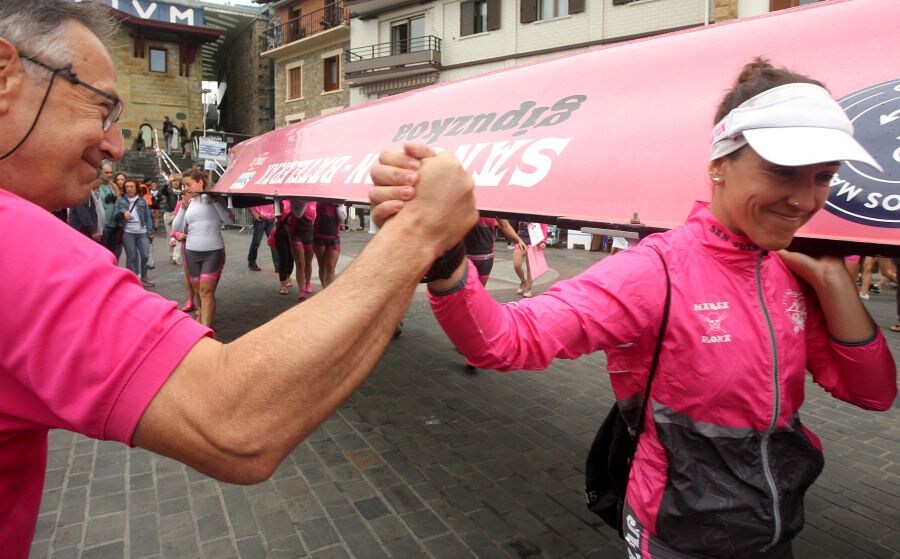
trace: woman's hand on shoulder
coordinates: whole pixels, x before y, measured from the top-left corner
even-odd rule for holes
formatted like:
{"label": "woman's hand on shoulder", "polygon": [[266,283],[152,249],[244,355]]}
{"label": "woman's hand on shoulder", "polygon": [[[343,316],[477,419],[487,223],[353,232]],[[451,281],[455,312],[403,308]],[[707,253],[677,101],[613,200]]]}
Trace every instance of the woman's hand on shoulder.
{"label": "woman's hand on shoulder", "polygon": [[805,281],[817,290],[823,287],[846,282],[849,276],[842,257],[831,255],[812,256],[799,252],[781,250],[776,253],[794,274]]}

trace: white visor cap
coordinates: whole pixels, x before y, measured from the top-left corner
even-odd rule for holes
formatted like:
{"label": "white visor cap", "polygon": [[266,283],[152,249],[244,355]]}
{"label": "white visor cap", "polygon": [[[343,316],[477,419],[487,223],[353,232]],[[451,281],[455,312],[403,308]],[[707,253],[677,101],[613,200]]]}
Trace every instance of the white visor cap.
{"label": "white visor cap", "polygon": [[734,109],[713,127],[711,161],[736,151],[748,143],[761,158],[778,165],[799,166],[834,161],[855,161],[864,163],[883,172],[882,166],[853,138],[853,125],[841,107],[823,87],[807,83],[793,83],[773,88],[753,97]]}

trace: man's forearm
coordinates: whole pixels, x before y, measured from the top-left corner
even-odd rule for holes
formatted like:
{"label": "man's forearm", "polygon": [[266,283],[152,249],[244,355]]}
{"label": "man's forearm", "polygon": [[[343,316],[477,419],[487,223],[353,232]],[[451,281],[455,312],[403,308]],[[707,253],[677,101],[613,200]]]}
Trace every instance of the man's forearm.
{"label": "man's forearm", "polygon": [[[411,299],[415,287],[435,256],[435,247],[417,239],[418,225],[399,216],[386,226],[326,291],[225,346],[209,340],[200,341],[177,369],[146,412],[133,441],[137,444],[173,457],[218,478],[238,482],[263,480],[298,443],[320,424],[365,379],[383,353]],[[154,415],[166,408],[156,400],[179,406],[173,417],[185,416],[184,427]],[[151,426],[162,420],[166,428],[158,432],[144,425]],[[172,429],[178,429],[178,437],[166,432]],[[203,394],[204,398],[191,398],[190,394]]]}

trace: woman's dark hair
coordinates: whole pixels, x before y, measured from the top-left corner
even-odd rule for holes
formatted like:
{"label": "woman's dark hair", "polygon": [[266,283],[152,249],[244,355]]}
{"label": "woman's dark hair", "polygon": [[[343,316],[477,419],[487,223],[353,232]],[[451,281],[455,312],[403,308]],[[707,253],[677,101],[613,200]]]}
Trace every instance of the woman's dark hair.
{"label": "woman's dark hair", "polygon": [[774,67],[767,58],[757,57],[754,61],[744,66],[733,87],[725,96],[719,105],[713,124],[717,123],[735,108],[751,98],[763,92],[776,87],[792,83],[809,83],[825,87],[822,83],[807,76],[793,72],[784,67],[780,68]]}
{"label": "woman's dark hair", "polygon": [[122,172],[119,172],[114,175],[114,182],[118,181],[118,179],[120,176],[126,179],[127,181],[127,176],[126,174]]}
{"label": "woman's dark hair", "polygon": [[195,181],[203,181],[203,190],[207,190],[210,186],[210,181],[206,173],[202,170],[196,167],[195,167],[190,170],[183,175],[189,177]]}
{"label": "woman's dark hair", "polygon": [[136,193],[140,192],[139,191],[139,187],[138,183],[136,179],[128,178],[126,177],[124,182],[123,184],[123,188],[126,188],[128,183],[134,184],[135,186]]}

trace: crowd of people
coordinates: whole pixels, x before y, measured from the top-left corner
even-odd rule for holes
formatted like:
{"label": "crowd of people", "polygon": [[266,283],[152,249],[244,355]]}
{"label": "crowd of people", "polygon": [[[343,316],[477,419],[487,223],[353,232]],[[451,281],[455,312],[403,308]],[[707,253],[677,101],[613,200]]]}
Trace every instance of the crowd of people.
{"label": "crowd of people", "polygon": [[[883,334],[869,315],[842,258],[786,252],[795,232],[824,206],[830,182],[843,159],[878,166],[853,136],[851,122],[821,83],[759,59],[747,65],[718,107],[708,168],[711,202],[698,201],[683,225],[650,238],[535,296],[528,268],[520,274],[523,300],[500,304],[485,289],[487,246],[467,260],[464,237],[476,226],[482,235],[495,224],[479,221],[472,178],[453,155],[417,143],[384,152],[372,170],[371,219],[380,229],[338,278],[334,276],[343,219],[339,206],[293,200],[273,210],[272,235],[283,289],[293,263],[301,299],[308,296],[311,255],[317,256],[322,292],[226,345],[213,337],[216,289],[225,260],[222,224],[231,219],[224,198],[209,193],[210,180],[200,169],[170,176],[163,187],[111,172],[123,152],[116,73],[103,41],[113,32],[108,10],[97,2],[0,2],[0,218],[8,238],[0,246],[0,260],[30,265],[0,267],[0,434],[0,504],[0,542],[5,557],[27,558],[39,512],[51,429],[62,429],[155,451],[224,482],[260,483],[367,378],[390,341],[423,276],[435,317],[471,365],[498,370],[544,369],[551,361],[605,350],[618,407],[629,425],[645,425],[633,459],[623,513],[628,555],[666,559],[702,556],[790,558],[793,539],[803,526],[803,497],[823,467],[822,445],[799,420],[807,373],[834,397],[865,409],[889,410],[896,396],[896,366]],[[180,253],[197,322],[149,289],[149,242],[169,215],[174,242],[170,262]],[[511,234],[520,252],[547,239],[539,224]],[[658,338],[662,340],[658,374],[649,388],[648,369]],[[71,208],[72,227],[50,214]],[[670,329],[659,329],[671,305]],[[126,269],[117,265],[124,246]]]}

